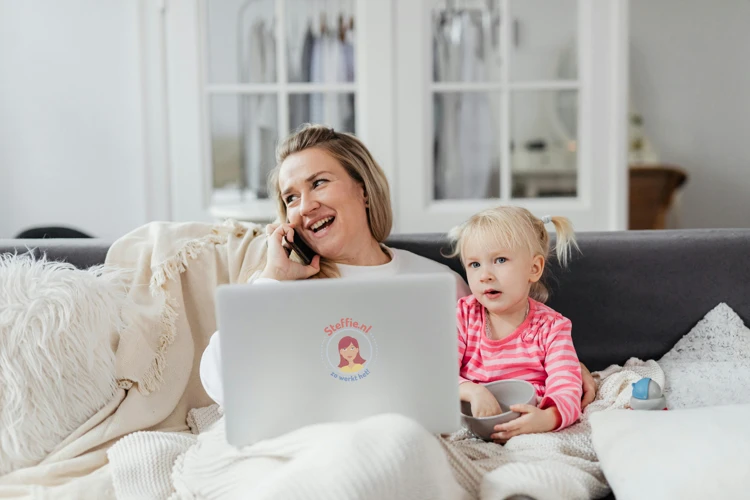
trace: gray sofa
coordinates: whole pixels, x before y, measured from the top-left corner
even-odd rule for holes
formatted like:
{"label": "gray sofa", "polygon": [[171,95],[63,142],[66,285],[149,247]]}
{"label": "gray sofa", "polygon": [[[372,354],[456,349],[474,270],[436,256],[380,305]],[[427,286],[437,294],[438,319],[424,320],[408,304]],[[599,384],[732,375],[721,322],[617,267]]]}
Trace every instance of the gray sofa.
{"label": "gray sofa", "polygon": [[[550,306],[572,319],[574,340],[581,360],[593,370],[602,369],[613,363],[621,364],[633,356],[643,359],[659,359],[711,309],[720,302],[725,302],[750,325],[750,229],[712,229],[708,230],[636,231],[601,233],[579,233],[578,238],[582,253],[573,259],[568,271],[560,271],[553,261]],[[54,260],[63,260],[82,268],[103,263],[110,242],[96,239],[0,240],[0,253],[32,250]],[[447,264],[463,274],[458,262],[440,255],[447,247],[443,234],[393,235],[387,243],[393,247],[402,248]]]}
{"label": "gray sofa", "polygon": [[[750,325],[750,229],[714,229],[706,230],[651,231],[599,233],[578,233],[581,254],[574,257],[568,270],[562,271],[552,261],[551,270],[554,278],[551,284],[552,296],[548,304],[572,320],[574,341],[580,358],[592,371],[602,369],[614,363],[621,364],[631,357],[659,359],[710,310],[720,302],[726,302],[746,323]],[[103,263],[110,242],[94,239],[50,240],[0,240],[0,253],[33,251],[38,254],[46,253],[49,259],[67,261],[81,268]],[[443,234],[421,234],[417,235],[393,235],[388,242],[390,246],[406,249],[444,263],[462,272],[457,260],[444,258],[440,253],[448,248]]]}

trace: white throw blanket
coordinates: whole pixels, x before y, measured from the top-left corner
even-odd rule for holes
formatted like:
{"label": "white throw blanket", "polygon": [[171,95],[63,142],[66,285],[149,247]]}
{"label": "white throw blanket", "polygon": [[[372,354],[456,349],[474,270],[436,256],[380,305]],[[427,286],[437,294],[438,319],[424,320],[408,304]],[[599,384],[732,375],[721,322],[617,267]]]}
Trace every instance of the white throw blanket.
{"label": "white throw blanket", "polygon": [[351,423],[308,426],[278,438],[240,449],[226,445],[223,422],[215,406],[191,412],[191,428],[196,435],[155,432],[140,432],[122,439],[108,453],[114,485],[118,498],[216,499],[220,498],[361,500],[380,499],[501,499],[514,494],[525,494],[538,500],[596,498],[606,496],[609,491],[592,446],[588,418],[594,412],[626,407],[632,392],[630,384],[646,376],[664,386],[664,374],[656,362],[631,359],[623,367],[613,366],[594,375],[598,380],[597,400],[588,407],[579,423],[559,432],[519,436],[502,446],[472,438],[465,432],[437,439],[411,420],[395,415],[382,415]]}
{"label": "white throw blanket", "polygon": [[632,394],[631,384],[645,377],[650,377],[663,387],[665,378],[662,370],[655,361],[643,361],[633,358],[622,367],[614,365],[601,372],[594,373],[597,383],[597,399],[585,409],[580,422],[559,432],[516,436],[503,447],[473,438],[465,431],[443,440],[454,473],[460,483],[474,498],[491,499],[503,499],[515,494],[527,495],[538,500],[549,500],[600,498],[609,494],[610,490],[602,472],[592,444],[589,419],[592,414],[601,411],[626,408]]}

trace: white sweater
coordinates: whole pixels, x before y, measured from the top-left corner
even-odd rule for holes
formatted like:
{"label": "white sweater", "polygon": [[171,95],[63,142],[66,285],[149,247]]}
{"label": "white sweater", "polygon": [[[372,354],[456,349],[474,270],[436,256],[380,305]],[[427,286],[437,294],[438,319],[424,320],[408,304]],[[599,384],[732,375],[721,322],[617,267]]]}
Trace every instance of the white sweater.
{"label": "white sweater", "polygon": [[[376,266],[358,266],[338,264],[338,268],[342,278],[359,277],[367,276],[381,278],[398,275],[444,272],[452,273],[456,277],[457,287],[457,299],[465,296],[471,293],[466,283],[460,275],[456,273],[447,266],[405,250],[388,248],[392,257],[391,261],[385,264]],[[208,395],[219,404],[223,406],[223,387],[221,374],[220,335],[218,331],[211,336],[209,344],[201,357],[200,372],[201,381]],[[273,282],[274,280],[257,277],[259,273],[255,273],[248,281],[259,285],[264,282]]]}

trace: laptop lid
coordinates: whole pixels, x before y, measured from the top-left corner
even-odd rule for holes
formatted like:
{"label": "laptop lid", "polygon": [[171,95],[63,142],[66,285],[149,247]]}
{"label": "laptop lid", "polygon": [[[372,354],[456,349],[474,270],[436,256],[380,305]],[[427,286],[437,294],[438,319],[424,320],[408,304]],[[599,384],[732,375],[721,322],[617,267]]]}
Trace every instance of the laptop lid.
{"label": "laptop lid", "polygon": [[455,279],[450,273],[402,275],[384,279],[362,278],[328,279],[220,286],[217,291],[217,316],[220,333],[225,417],[228,443],[239,446],[280,435],[303,426],[317,423],[355,420],[382,413],[399,413],[414,419],[432,433],[450,433],[460,428],[456,321],[455,316]]}

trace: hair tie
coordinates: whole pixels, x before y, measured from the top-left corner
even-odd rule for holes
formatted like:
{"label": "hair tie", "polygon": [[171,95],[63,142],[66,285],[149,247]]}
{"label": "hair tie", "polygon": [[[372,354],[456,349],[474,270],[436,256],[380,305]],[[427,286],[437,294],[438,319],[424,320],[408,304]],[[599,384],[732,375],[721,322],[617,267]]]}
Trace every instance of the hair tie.
{"label": "hair tie", "polygon": [[547,224],[551,222],[552,220],[551,216],[547,215],[546,215],[542,217],[541,220],[544,223],[542,224]]}

